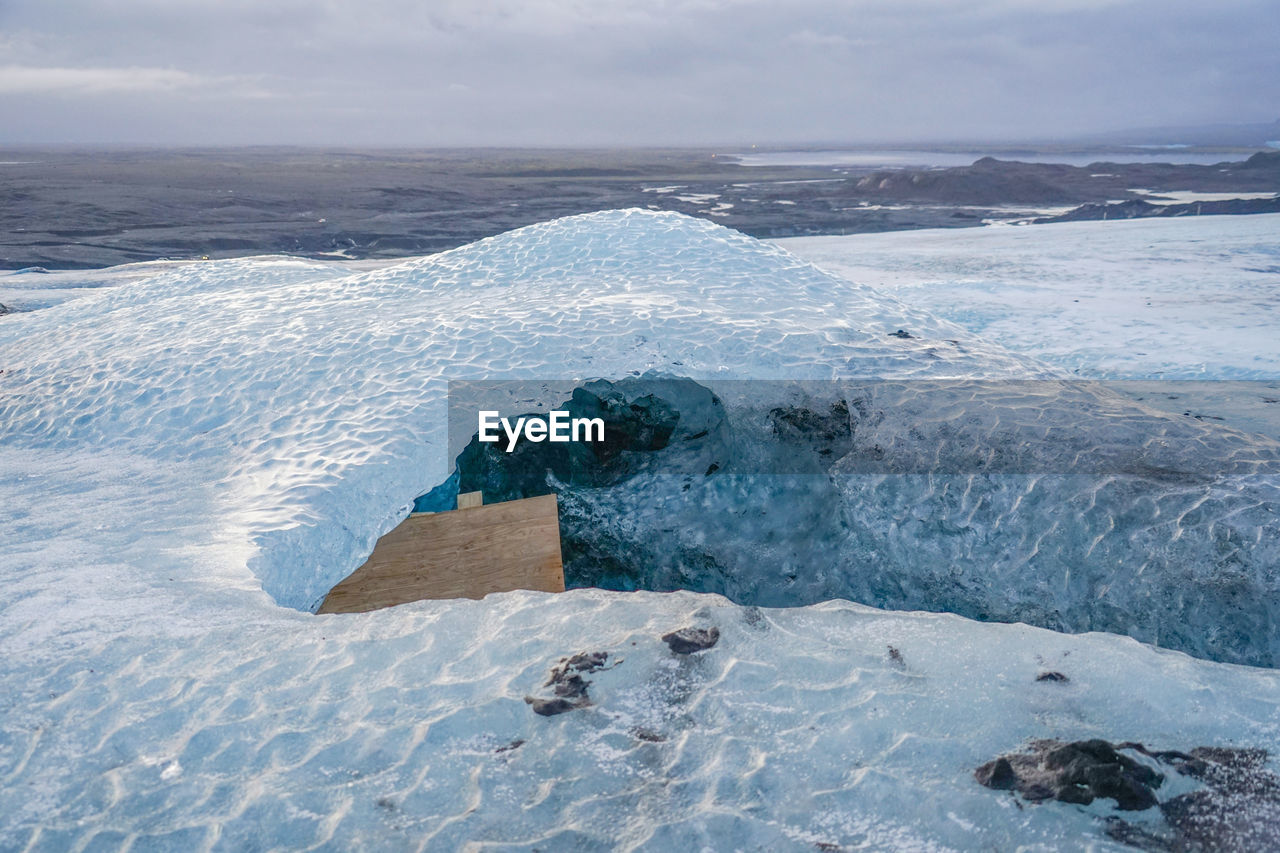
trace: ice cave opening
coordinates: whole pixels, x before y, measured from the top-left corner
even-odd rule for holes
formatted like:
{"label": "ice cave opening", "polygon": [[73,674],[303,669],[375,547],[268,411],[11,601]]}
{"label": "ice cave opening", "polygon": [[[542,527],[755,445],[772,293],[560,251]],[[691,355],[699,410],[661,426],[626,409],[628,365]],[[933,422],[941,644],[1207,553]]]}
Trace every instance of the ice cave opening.
{"label": "ice cave opening", "polygon": [[486,503],[556,494],[566,587],[718,593],[743,606],[791,607],[841,598],[888,609],[950,612],[985,621],[1023,622],[1068,632],[1104,630],[1215,659],[1272,667],[1280,660],[1266,588],[1280,554],[1278,538],[1258,533],[1275,527],[1270,476],[1277,460],[1230,442],[1216,449],[1203,427],[1160,419],[1094,383],[1063,381],[883,381],[849,382],[716,381],[649,374],[580,382],[551,394],[528,383],[504,384],[505,411],[545,418],[551,408],[606,421],[602,443],[518,441],[512,449],[477,440],[474,397],[451,391],[451,419],[469,425],[449,479],[415,501],[416,511],[450,510],[459,493],[483,491]]}

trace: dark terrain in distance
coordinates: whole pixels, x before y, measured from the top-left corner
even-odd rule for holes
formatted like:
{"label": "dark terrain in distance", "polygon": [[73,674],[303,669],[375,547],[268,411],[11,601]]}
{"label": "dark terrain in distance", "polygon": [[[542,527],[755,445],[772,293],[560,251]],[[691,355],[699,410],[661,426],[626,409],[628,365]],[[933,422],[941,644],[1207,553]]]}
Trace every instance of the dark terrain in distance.
{"label": "dark terrain in distance", "polygon": [[[384,259],[435,252],[553,217],[604,209],[642,207],[695,214],[761,238],[979,225],[985,220],[1029,221],[1040,217],[1091,218],[1280,211],[1277,200],[1210,202],[1164,208],[1146,203],[1134,190],[1256,193],[1280,191],[1280,152],[1240,153],[1214,165],[1120,164],[1101,161],[1084,167],[1016,162],[1016,151],[959,168],[879,170],[847,166],[746,166],[708,149],[558,150],[475,149],[418,151],[263,148],[187,150],[157,149],[11,149],[0,150],[0,268],[92,268],[160,258],[227,257],[271,253]],[[1078,207],[1067,214],[1042,212],[1047,207]]]}

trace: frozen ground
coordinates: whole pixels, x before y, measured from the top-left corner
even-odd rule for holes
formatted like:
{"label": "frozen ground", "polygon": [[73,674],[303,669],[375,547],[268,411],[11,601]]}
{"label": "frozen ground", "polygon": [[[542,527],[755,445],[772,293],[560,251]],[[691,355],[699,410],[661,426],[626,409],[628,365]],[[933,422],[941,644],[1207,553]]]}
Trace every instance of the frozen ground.
{"label": "frozen ground", "polygon": [[1104,379],[1280,379],[1280,306],[1275,297],[1280,275],[1280,213],[1253,216],[1181,218],[1177,220],[1062,223],[1046,227],[991,227],[960,232],[943,230],[784,239],[776,243],[821,267],[930,311],[990,340],[1085,376]]}
{"label": "frozen ground", "polygon": [[[418,604],[366,616],[319,618],[242,599],[223,624],[178,622],[167,636],[126,630],[109,642],[6,658],[1,844],[7,849],[110,849],[130,841],[140,850],[349,849],[472,849],[955,850],[1121,850],[1103,834],[1110,804],[1023,806],[972,781],[974,767],[1033,738],[1134,738],[1161,749],[1224,742],[1272,746],[1280,735],[1280,686],[1272,672],[1205,663],[1107,635],[1064,635],[1027,627],[981,624],[946,615],[896,614],[840,603],[801,609],[756,611],[704,595],[576,591],[557,596],[517,592],[474,602]],[[618,666],[591,677],[591,707],[550,718],[533,714],[523,697],[541,694],[549,670],[563,655],[606,650]],[[685,659],[672,655],[658,636],[690,624],[721,629],[716,647]],[[1045,671],[1061,671],[1070,681],[1036,681]]]}
{"label": "frozen ground", "polygon": [[[1194,217],[1161,222],[1137,220],[1106,223],[1059,223],[1047,233],[1036,228],[1009,227],[784,239],[775,242],[819,266],[922,307],[981,336],[1085,377],[1120,381],[1116,389],[1176,413],[1222,418],[1238,427],[1280,438],[1280,302],[1274,297],[1280,281],[1280,215],[1264,214],[1245,217]],[[1146,380],[1212,380],[1175,385]],[[1223,379],[1250,381],[1222,385]]]}
{"label": "frozen ground", "polygon": [[[1273,748],[1280,733],[1280,683],[1274,671],[1207,662],[1104,634],[1065,635],[1019,625],[982,624],[946,614],[890,613],[845,603],[766,611],[698,593],[511,593],[476,602],[428,602],[371,614],[317,617],[301,610],[362,560],[375,539],[445,474],[445,379],[616,376],[658,368],[697,378],[997,378],[1051,376],[1052,371],[868,286],[843,282],[750,238],[674,214],[600,213],[531,227],[445,254],[353,274],[343,265],[261,258],[191,264],[0,319],[0,561],[5,573],[0,620],[0,850],[360,848],[645,849],[1111,849],[1107,805],[1027,804],[976,785],[973,768],[1034,738],[1138,740],[1161,750],[1211,744]],[[591,707],[548,718],[528,706],[561,656],[604,650],[616,667],[591,675]],[[657,637],[686,625],[720,628],[718,645],[692,656],[674,655]],[[1196,428],[1259,454],[1270,445],[1198,423]]]}

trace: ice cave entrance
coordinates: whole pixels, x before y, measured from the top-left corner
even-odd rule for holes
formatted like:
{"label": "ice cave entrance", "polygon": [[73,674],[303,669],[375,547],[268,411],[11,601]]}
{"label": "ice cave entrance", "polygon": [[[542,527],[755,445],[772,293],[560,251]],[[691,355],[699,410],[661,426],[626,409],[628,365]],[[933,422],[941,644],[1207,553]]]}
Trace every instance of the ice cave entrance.
{"label": "ice cave entrance", "polygon": [[[316,613],[362,612],[424,599],[478,597],[518,589],[559,592],[570,586],[597,586],[619,590],[689,588],[703,591],[695,578],[679,582],[652,577],[646,560],[627,561],[627,546],[601,549],[586,532],[602,532],[583,512],[605,493],[624,494],[646,473],[668,478],[689,475],[708,476],[727,463],[725,409],[720,399],[704,386],[682,377],[657,376],[613,382],[598,379],[576,385],[544,413],[527,413],[520,417],[551,419],[549,412],[568,412],[572,418],[602,422],[603,430],[590,441],[485,443],[475,434],[456,457],[453,475],[416,501],[413,514],[379,540],[366,563],[329,590]],[[528,401],[528,388],[507,386],[502,393]],[[494,390],[482,383],[476,393]],[[478,406],[462,404],[469,413]]]}
{"label": "ice cave entrance", "polygon": [[[1269,443],[1142,406],[1098,383],[1061,380],[712,380],[645,374],[621,379],[479,387],[504,394],[505,404],[484,406],[517,416],[568,410],[570,417],[604,418],[602,442],[520,442],[509,448],[478,441],[476,410],[456,419],[454,382],[449,393],[452,475],[416,500],[408,530],[383,537],[415,549],[483,586],[444,595],[480,595],[502,588],[690,591],[718,594],[739,605],[791,608],[839,598],[886,609],[947,612],[982,621],[1023,622],[1066,632],[1106,630],[1206,658],[1276,667],[1274,569],[1280,556],[1275,509],[1279,451]],[[431,572],[402,563],[388,589],[431,580]],[[481,490],[486,506],[455,511],[460,497]]]}

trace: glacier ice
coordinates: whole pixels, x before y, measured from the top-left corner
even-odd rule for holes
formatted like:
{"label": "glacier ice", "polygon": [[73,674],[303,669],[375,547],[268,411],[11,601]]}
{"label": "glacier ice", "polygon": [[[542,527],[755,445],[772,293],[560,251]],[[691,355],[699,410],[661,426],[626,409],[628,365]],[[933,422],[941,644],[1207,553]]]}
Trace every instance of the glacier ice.
{"label": "glacier ice", "polygon": [[1273,298],[1280,267],[1280,213],[1244,217],[1218,216],[1115,222],[1103,230],[1086,223],[1054,224],[1050,240],[1037,228],[997,227],[782,239],[776,242],[804,259],[927,309],[983,337],[1083,377],[1113,380],[1117,391],[1178,414],[1220,420],[1238,428],[1280,438],[1280,354],[1280,307]]}
{"label": "glacier ice", "polygon": [[1251,216],[1216,216],[1113,222],[1101,229],[1089,223],[1056,223],[1047,235],[1038,227],[927,230],[828,237],[786,238],[775,243],[829,270],[921,306],[985,338],[1083,376],[1101,379],[1280,379],[1280,338],[1275,333],[1279,308],[1274,299],[1275,279],[1280,270],[1280,213]]}
{"label": "glacier ice", "polygon": [[[0,849],[312,849],[631,848],[868,846],[883,849],[1124,849],[1108,833],[1103,806],[1019,808],[975,783],[973,768],[1034,738],[1137,740],[1157,748],[1277,743],[1280,682],[1275,671],[1208,662],[1106,633],[1068,634],[929,613],[886,612],[846,602],[767,610],[693,592],[508,593],[476,601],[423,602],[369,614],[314,616],[306,612],[422,495],[448,477],[447,380],[619,377],[659,370],[705,383],[735,379],[848,380],[1060,379],[1056,372],[868,287],[834,278],[781,250],[688,217],[635,211],[592,214],[531,227],[444,254],[352,274],[339,265],[266,258],[194,264],[0,318],[0,559],[6,583],[0,601]],[[526,705],[561,657],[604,651],[617,666],[591,674],[590,706],[545,718]],[[1216,486],[1241,519],[1266,508],[1267,474],[1231,473]],[[717,645],[696,655],[676,656],[660,638],[685,627],[719,629]],[[1271,445],[1240,433],[1197,424],[1201,438],[1236,446],[1235,461],[1266,457]],[[1092,403],[1119,406],[1150,423],[1152,411],[1093,393]],[[1049,668],[1070,680],[1036,681]]]}
{"label": "glacier ice", "polygon": [[[1276,603],[1280,598],[1280,443],[1142,407],[1100,384],[1066,380],[943,380],[804,382],[703,380],[647,374],[614,382],[589,381],[568,392],[542,392],[543,383],[493,383],[492,389],[528,404],[538,400],[576,416],[602,413],[596,399],[616,397],[618,414],[605,413],[606,432],[623,440],[601,460],[583,446],[522,442],[513,453],[473,439],[460,456],[450,492],[480,490],[500,501],[558,492],[567,584],[576,586],[716,592],[744,605],[793,606],[840,598],[896,609],[946,611],[984,620],[1020,621],[1066,631],[1105,630],[1218,660],[1267,666],[1280,664]],[[663,428],[661,445],[628,443],[627,432],[644,428],[635,411]],[[454,387],[450,420],[476,424],[475,403]],[[434,492],[418,503],[420,510],[441,499]]]}
{"label": "glacier ice", "polygon": [[[4,335],[21,335],[19,348],[9,346],[1,413],[11,448],[66,447],[149,457],[162,444],[175,500],[199,487],[208,492],[186,512],[170,507],[168,523],[218,528],[183,538],[186,549],[221,551],[233,539],[251,549],[250,566],[268,593],[285,606],[309,607],[356,566],[411,501],[446,476],[445,399],[448,379],[612,375],[675,366],[693,377],[832,378],[843,375],[902,376],[1035,375],[1034,363],[977,342],[946,359],[934,358],[932,341],[960,332],[865,288],[837,280],[775,248],[709,224],[636,212],[531,227],[455,251],[361,274],[334,277],[334,266],[255,261],[209,262],[5,320]],[[929,338],[884,346],[884,334],[906,324]]]}

